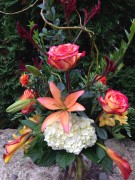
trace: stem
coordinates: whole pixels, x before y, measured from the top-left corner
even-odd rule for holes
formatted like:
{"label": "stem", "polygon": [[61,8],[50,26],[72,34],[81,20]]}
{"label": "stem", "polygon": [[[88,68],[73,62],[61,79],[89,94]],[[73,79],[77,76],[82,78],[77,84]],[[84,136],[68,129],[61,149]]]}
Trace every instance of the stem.
{"label": "stem", "polygon": [[11,12],[6,12],[0,11],[0,13],[7,15],[13,15],[21,13],[33,7],[39,0],[36,0],[35,2],[26,8],[23,9],[19,11],[13,12],[9,13]]}
{"label": "stem", "polygon": [[73,43],[75,44],[78,39],[83,31],[84,30],[81,30],[75,39]]}
{"label": "stem", "polygon": [[70,92],[70,78],[69,71],[66,71],[66,80],[68,95]]}
{"label": "stem", "polygon": [[82,170],[83,169],[81,157],[77,157],[76,163],[76,167],[75,180],[82,180],[82,178],[83,174],[81,173],[83,173]]}
{"label": "stem", "polygon": [[[95,34],[93,32],[89,30],[85,27],[81,26],[82,27],[78,26],[74,26],[64,27],[60,27],[53,24],[47,21],[45,17],[44,18],[43,10],[43,8],[40,13],[42,18],[46,24],[47,24],[53,28],[56,29],[64,30],[73,29],[83,30],[84,31],[91,34],[91,35]],[[43,0],[43,4],[45,4],[45,0]]]}
{"label": "stem", "polygon": [[61,77],[56,73],[55,73],[51,71],[51,75],[52,74],[56,76],[57,76],[61,83],[62,83]]}
{"label": "stem", "polygon": [[97,141],[96,144],[106,151],[106,147],[99,143]]}

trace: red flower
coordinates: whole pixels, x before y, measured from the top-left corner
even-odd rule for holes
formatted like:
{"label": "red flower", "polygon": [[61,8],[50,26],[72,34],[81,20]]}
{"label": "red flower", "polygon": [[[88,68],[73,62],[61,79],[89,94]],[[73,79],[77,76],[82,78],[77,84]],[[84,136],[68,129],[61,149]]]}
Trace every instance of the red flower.
{"label": "red flower", "polygon": [[39,26],[37,24],[33,24],[35,25],[30,29],[30,32],[28,32],[25,28],[21,26],[20,22],[17,22],[17,28],[19,36],[26,39],[31,43],[34,45],[35,45],[35,43],[32,37],[33,35],[34,30]]}
{"label": "red flower", "polygon": [[60,70],[67,71],[74,67],[75,67],[75,66],[79,59],[85,55],[85,52],[80,53],[78,52],[79,46],[76,46],[78,45],[67,43],[69,44],[64,44],[57,46],[52,46],[47,54],[48,54],[48,64],[52,65],[55,68]]}
{"label": "red flower", "polygon": [[23,74],[20,78],[20,82],[22,86],[28,85],[29,81],[29,75],[27,74]]}
{"label": "red flower", "polygon": [[128,98],[123,94],[119,91],[114,91],[116,90],[109,89],[106,94],[104,100],[103,97],[100,96],[99,98],[99,102],[100,102],[102,107],[104,110],[105,111],[110,114],[115,114],[122,115],[122,113],[123,113],[127,110],[129,106],[128,102]]}
{"label": "red flower", "polygon": [[96,5],[94,5],[96,6],[92,8],[94,9],[90,10],[92,11],[88,13],[85,8],[84,10],[83,8],[83,12],[85,13],[84,25],[86,25],[89,20],[93,18],[93,16],[99,13],[101,8],[101,2],[102,1],[98,0],[98,4]]}
{"label": "red flower", "polygon": [[[26,89],[23,94],[20,98],[20,100],[29,99],[34,99],[35,97],[35,93],[32,89],[28,90],[30,89]],[[24,114],[30,113],[30,112],[34,110],[33,106],[35,103],[36,102],[31,102],[31,103],[27,105],[27,106],[22,109],[21,113]]]}
{"label": "red flower", "polygon": [[96,79],[96,80],[101,82],[102,84],[106,85],[106,81],[107,81],[106,77],[97,76]]}
{"label": "red flower", "polygon": [[108,155],[116,164],[120,169],[123,176],[125,180],[127,180],[129,178],[130,174],[132,171],[130,166],[128,162],[128,161],[123,158],[118,154],[109,148],[104,149],[106,150],[106,152]]}

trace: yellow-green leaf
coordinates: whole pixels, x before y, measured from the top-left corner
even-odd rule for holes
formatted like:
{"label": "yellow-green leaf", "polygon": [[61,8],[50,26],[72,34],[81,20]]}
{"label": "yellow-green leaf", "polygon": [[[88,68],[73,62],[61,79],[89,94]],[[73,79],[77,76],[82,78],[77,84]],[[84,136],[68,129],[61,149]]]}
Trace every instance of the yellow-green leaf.
{"label": "yellow-green leaf", "polygon": [[9,106],[6,110],[6,112],[11,113],[13,113],[23,109],[25,107],[30,103],[36,101],[35,99],[26,99],[24,100],[19,100],[13,104]]}
{"label": "yellow-green leaf", "polygon": [[30,65],[26,65],[26,69],[31,73],[36,76],[40,76],[41,74],[38,68],[35,67]]}

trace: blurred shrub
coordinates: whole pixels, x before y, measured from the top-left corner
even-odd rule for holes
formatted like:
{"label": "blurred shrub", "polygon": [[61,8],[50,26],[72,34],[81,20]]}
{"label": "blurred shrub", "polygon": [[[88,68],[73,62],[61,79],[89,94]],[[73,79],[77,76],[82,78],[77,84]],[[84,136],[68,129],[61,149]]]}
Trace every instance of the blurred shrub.
{"label": "blurred shrub", "polygon": [[135,108],[135,68],[133,67],[126,67],[120,71],[115,77],[109,80],[109,84],[112,88],[120,91],[126,95],[128,96],[130,105]]}

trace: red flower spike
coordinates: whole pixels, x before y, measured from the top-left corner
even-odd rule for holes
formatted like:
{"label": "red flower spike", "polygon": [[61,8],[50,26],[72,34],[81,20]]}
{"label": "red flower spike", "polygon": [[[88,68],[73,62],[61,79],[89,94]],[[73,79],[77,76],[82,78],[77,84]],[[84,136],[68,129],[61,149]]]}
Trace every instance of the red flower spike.
{"label": "red flower spike", "polygon": [[94,9],[90,10],[92,11],[88,13],[86,9],[83,9],[84,15],[85,13],[84,25],[86,25],[89,20],[93,18],[93,16],[99,13],[101,8],[101,2],[102,1],[98,0],[98,4],[96,5],[94,5],[96,6],[92,8]]}
{"label": "red flower spike", "polygon": [[106,66],[104,71],[100,77],[96,76],[94,77],[96,78],[94,78],[92,83],[96,83],[94,82],[98,81],[104,77],[105,77],[111,72],[115,72],[117,68],[117,64],[112,60],[110,60],[108,56],[104,56],[104,58],[106,62]]}
{"label": "red flower spike", "polygon": [[60,0],[60,1],[62,4],[64,13],[67,20],[69,23],[70,16],[72,12],[76,10],[76,0]]}
{"label": "red flower spike", "polygon": [[114,161],[119,168],[121,172],[123,177],[124,177],[124,180],[128,180],[129,177],[132,171],[132,170],[128,162],[128,161],[123,158],[117,153],[112,150],[113,149],[107,148],[106,147],[106,152],[110,158]]}
{"label": "red flower spike", "polygon": [[35,44],[34,40],[32,38],[33,32],[35,29],[35,27],[36,29],[38,25],[36,24],[31,28],[30,33],[23,27],[21,26],[20,22],[17,22],[17,28],[19,36],[28,40],[30,43]]}
{"label": "red flower spike", "polygon": [[34,66],[40,70],[42,69],[42,61],[40,59],[36,58],[37,59],[32,58],[33,64]]}

